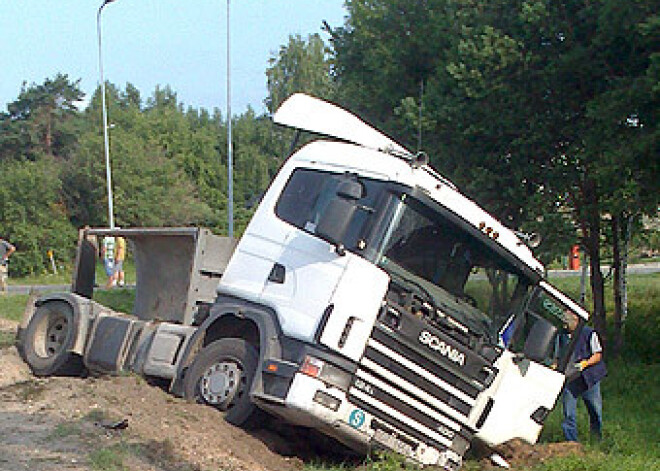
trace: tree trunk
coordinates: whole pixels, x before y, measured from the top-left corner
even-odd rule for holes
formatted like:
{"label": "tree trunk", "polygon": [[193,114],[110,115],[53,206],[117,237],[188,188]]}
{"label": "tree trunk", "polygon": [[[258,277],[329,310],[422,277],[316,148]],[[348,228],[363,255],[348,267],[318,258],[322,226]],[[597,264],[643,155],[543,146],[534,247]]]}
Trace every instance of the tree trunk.
{"label": "tree trunk", "polygon": [[590,268],[591,274],[590,283],[592,291],[593,305],[593,321],[594,327],[598,334],[604,347],[607,343],[606,320],[606,315],[604,295],[604,279],[601,270],[600,254],[599,253],[600,245],[598,240],[595,241],[591,240],[589,244],[590,246]]}
{"label": "tree trunk", "polygon": [[624,339],[625,323],[628,309],[627,294],[627,279],[628,247],[632,217],[623,213],[613,218],[612,222],[613,242],[613,250],[614,284],[613,288],[615,305],[614,316],[614,329],[612,341],[612,355],[617,356],[621,353],[624,343]]}
{"label": "tree trunk", "polygon": [[52,155],[52,124],[50,118],[51,117],[47,117],[46,129],[45,142],[45,150],[47,155]]}
{"label": "tree trunk", "polygon": [[625,221],[623,237],[622,264],[621,262],[622,270],[622,284],[621,288],[622,298],[622,330],[624,330],[628,312],[628,303],[627,282],[628,268],[629,244],[631,237],[632,224],[633,220],[632,216],[628,216]]}
{"label": "tree trunk", "polygon": [[595,188],[593,182],[587,180],[582,183],[582,188],[581,188],[584,204],[581,210],[581,218],[580,223],[582,227],[585,247],[589,256],[591,277],[590,282],[592,292],[593,308],[592,318],[594,327],[600,337],[604,350],[607,343],[606,320],[606,316],[604,292],[604,279],[601,270],[600,247],[601,224],[600,223],[600,212]]}
{"label": "tree trunk", "polygon": [[618,357],[622,344],[622,340],[621,336],[622,332],[622,282],[621,245],[620,231],[621,229],[621,215],[612,216],[611,222],[613,257],[613,286],[614,308],[614,330],[611,345],[610,354],[614,357]]}

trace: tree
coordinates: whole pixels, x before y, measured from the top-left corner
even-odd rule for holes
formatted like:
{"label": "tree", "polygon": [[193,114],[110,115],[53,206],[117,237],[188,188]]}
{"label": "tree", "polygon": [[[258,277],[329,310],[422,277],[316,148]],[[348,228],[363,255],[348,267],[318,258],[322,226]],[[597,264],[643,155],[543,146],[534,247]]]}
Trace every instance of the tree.
{"label": "tree", "polygon": [[[397,0],[363,0],[350,2],[347,24],[333,32],[337,79],[343,100],[395,134],[405,132],[409,137],[399,140],[411,144],[415,129],[424,128],[424,149],[430,152],[432,162],[507,225],[514,228],[561,227],[564,237],[579,237],[590,256],[594,325],[605,340],[604,283],[600,259],[607,215],[635,215],[658,209],[658,74],[660,60],[652,41],[658,35],[658,23],[653,1],[640,0],[622,5],[614,0],[557,2],[546,0],[432,0],[408,3]],[[550,256],[557,249],[546,242],[544,247]]]}
{"label": "tree", "polygon": [[[374,123],[408,146],[414,142],[417,135],[417,103],[422,89],[438,68],[442,68],[447,61],[446,54],[453,39],[455,10],[451,2],[444,0],[409,1],[405,0],[360,0],[347,2],[348,16],[345,25],[331,30],[334,71],[338,85],[338,101],[368,121]],[[414,126],[395,116],[395,110],[402,114],[413,103]]]}
{"label": "tree", "polygon": [[57,171],[52,171],[60,165],[51,157],[45,157],[38,162],[5,162],[0,177],[0,225],[3,231],[3,237],[11,241],[17,247],[17,252],[11,259],[11,274],[21,276],[45,271],[48,267],[47,250],[53,250],[56,260],[70,260],[74,248],[75,230],[69,223],[62,199],[62,190]]}
{"label": "tree", "polygon": [[303,92],[327,99],[332,99],[334,95],[334,88],[331,76],[331,67],[326,46],[318,34],[311,34],[306,41],[299,35],[289,37],[288,44],[280,47],[278,54],[269,58],[269,66],[266,70],[268,93],[265,103],[269,111],[273,113],[286,98],[295,92]]}
{"label": "tree", "polygon": [[[210,208],[199,200],[195,187],[173,160],[167,158],[162,154],[162,150],[145,143],[140,137],[116,127],[113,131],[112,162],[115,217],[119,226],[166,226],[193,225],[203,223],[211,214]],[[76,226],[107,224],[105,215],[107,204],[104,160],[98,158],[102,153],[102,139],[92,134],[88,134],[81,139],[81,147],[65,168],[62,175],[62,181],[67,188],[66,203],[70,216]]]}
{"label": "tree", "polygon": [[[198,191],[186,173],[183,165],[195,144],[189,123],[176,101],[176,95],[168,86],[164,89],[157,88],[146,109],[141,111],[139,94],[132,85],[128,84],[124,92],[109,83],[107,88],[109,113],[113,126],[110,136],[111,159],[115,214],[118,224],[128,226],[192,225],[209,222],[212,210],[200,200]],[[107,189],[102,136],[99,130],[98,89],[87,111],[89,130],[82,136],[75,156],[63,171],[62,177],[66,190],[66,201],[70,216],[76,225],[106,225]]]}
{"label": "tree", "polygon": [[32,84],[28,86],[23,84],[18,99],[8,105],[8,113],[0,114],[0,128],[2,132],[0,139],[0,155],[10,155],[14,158],[27,158],[34,161],[41,155],[66,157],[75,143],[77,132],[78,121],[77,104],[84,96],[79,87],[80,80],[71,83],[67,75],[58,74],[52,79],[46,79],[42,85]]}

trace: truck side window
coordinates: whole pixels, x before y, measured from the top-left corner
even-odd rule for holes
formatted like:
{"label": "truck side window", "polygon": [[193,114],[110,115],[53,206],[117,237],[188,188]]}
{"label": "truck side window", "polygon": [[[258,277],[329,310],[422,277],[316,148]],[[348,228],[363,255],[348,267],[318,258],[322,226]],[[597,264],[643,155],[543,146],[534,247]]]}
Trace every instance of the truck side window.
{"label": "truck side window", "polygon": [[297,227],[304,230],[306,223],[310,222],[312,211],[318,201],[320,191],[323,186],[323,181],[326,177],[326,174],[305,169],[299,169],[294,172],[279,199],[275,209],[277,216]]}
{"label": "truck side window", "polygon": [[[276,215],[281,219],[308,233],[315,234],[317,224],[329,202],[336,197],[337,188],[341,181],[342,175],[329,172],[301,168],[294,171],[282,193],[275,207]],[[348,230],[344,244],[347,249],[354,250],[359,240],[364,236],[363,229],[367,220],[370,215],[369,211],[358,210],[355,215]],[[385,183],[361,178],[360,182],[364,185],[364,196],[358,203],[364,208],[373,208],[377,197],[382,193]]]}

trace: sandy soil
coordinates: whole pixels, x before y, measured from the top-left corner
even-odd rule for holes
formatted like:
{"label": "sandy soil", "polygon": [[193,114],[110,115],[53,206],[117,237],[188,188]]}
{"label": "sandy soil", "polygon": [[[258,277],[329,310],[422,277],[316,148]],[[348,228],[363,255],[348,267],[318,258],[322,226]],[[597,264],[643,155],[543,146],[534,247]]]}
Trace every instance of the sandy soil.
{"label": "sandy soil", "polygon": [[[35,378],[14,347],[0,349],[0,471],[58,471],[62,470],[87,471],[99,468],[99,463],[111,463],[104,469],[129,469],[135,471],[290,471],[302,469],[304,461],[329,459],[333,461],[344,460],[346,455],[337,455],[336,443],[285,425],[250,433],[227,424],[220,413],[209,407],[190,403],[170,395],[161,388],[135,376],[72,378]],[[581,452],[580,445],[563,443],[531,446],[517,441],[499,448],[499,452],[516,470],[555,456]],[[15,332],[17,323],[0,319],[0,331]],[[485,458],[479,463],[482,469],[497,469]],[[357,469],[364,470],[369,466],[355,464]]]}
{"label": "sandy soil", "polygon": [[[93,462],[113,456],[122,458],[125,468],[138,471],[239,470],[272,471],[300,469],[302,461],[284,457],[271,451],[266,444],[277,445],[277,440],[264,436],[260,439],[226,423],[214,409],[179,399],[135,376],[91,378],[35,378],[20,358],[15,347],[0,349],[0,471],[19,471],[91,470]],[[15,330],[15,324],[2,320],[0,330]],[[127,427],[113,431],[112,426],[126,419]]]}

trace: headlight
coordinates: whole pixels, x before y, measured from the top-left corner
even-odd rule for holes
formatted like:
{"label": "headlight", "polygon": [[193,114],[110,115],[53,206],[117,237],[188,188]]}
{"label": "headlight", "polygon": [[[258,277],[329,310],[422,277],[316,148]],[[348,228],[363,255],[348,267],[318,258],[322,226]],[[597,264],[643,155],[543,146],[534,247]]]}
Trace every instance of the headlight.
{"label": "headlight", "polygon": [[334,386],[344,391],[347,391],[350,385],[351,379],[351,375],[347,372],[325,361],[315,357],[308,355],[306,355],[299,371],[304,374],[322,381],[329,385]]}

